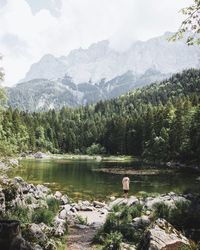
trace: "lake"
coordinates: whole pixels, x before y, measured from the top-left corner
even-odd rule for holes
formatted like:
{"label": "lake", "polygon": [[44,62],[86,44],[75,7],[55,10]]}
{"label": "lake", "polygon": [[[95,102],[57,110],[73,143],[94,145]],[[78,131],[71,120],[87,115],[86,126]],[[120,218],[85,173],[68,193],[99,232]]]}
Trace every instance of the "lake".
{"label": "lake", "polygon": [[[122,175],[93,171],[100,168],[116,168],[135,169],[146,168],[140,164],[142,163],[132,162],[127,163],[117,162],[98,162],[94,160],[85,160],[47,159],[36,159],[34,160],[25,160],[21,161],[21,167],[12,169],[9,173],[9,177],[17,176],[21,176],[24,180],[34,184],[44,184],[51,188],[54,191],[58,190],[67,194],[76,201],[79,199],[86,199],[91,200],[95,199],[100,200],[105,200],[112,196],[118,196],[122,195],[121,182],[123,176]],[[200,191],[200,181],[195,180],[199,175],[192,173],[186,173],[174,171],[170,173],[162,172],[158,175],[153,175],[149,176],[145,175],[129,176],[131,180],[130,187],[130,194],[137,195],[142,191],[150,193],[164,193],[172,191],[179,193],[190,192],[194,193]]]}

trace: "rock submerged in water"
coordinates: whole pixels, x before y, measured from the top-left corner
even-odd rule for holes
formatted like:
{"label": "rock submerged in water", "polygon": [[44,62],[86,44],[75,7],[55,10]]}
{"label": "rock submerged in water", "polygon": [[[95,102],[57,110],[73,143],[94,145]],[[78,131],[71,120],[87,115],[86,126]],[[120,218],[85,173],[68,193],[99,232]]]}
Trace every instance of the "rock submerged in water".
{"label": "rock submerged in water", "polygon": [[140,245],[140,249],[143,250],[169,250],[186,249],[187,246],[189,250],[190,248],[190,244],[189,240],[178,231],[170,224],[164,219],[157,219],[147,230],[144,235],[144,236]]}

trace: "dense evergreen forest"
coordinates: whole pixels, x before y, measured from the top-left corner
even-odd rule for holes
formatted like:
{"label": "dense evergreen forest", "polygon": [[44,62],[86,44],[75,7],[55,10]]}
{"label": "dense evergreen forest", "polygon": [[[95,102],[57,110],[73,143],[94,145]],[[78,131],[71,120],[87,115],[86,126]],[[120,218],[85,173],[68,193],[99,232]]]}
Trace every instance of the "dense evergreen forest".
{"label": "dense evergreen forest", "polygon": [[200,162],[200,70],[190,69],[178,74],[173,75],[170,79],[141,88],[115,99],[75,109],[64,107],[59,111],[51,110],[41,113],[36,113],[22,112],[9,108],[1,110],[0,131],[0,153],[14,153],[36,151],[49,151],[55,153],[89,153],[122,154],[138,156],[153,161],[177,161]]}

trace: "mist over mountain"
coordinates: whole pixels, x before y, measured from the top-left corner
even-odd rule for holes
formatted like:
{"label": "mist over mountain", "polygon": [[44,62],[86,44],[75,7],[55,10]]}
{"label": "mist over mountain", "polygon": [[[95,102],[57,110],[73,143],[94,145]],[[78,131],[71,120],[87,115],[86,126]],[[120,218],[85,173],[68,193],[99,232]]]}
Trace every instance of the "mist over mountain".
{"label": "mist over mountain", "polygon": [[93,44],[87,49],[81,49],[73,50],[66,56],[59,57],[57,58],[51,55],[46,55],[37,63],[33,64],[23,80],[23,82],[34,79],[43,78],[51,80],[59,77],[63,77],[66,73],[74,79],[72,80],[76,83],[88,82],[90,79],[94,84],[104,78],[110,80],[117,76],[121,75],[130,70],[134,74],[142,74],[147,70],[152,68],[165,74],[177,72],[187,68],[194,68],[199,67],[200,51],[198,47],[194,46],[187,46],[183,41],[171,42],[167,41],[171,33],[167,32],[163,35],[164,36],[153,38],[145,42],[139,41],[134,42],[128,50],[121,52],[112,49],[109,44],[109,41],[103,41]]}
{"label": "mist over mountain", "polygon": [[171,33],[167,32],[163,36],[154,38],[144,42],[140,41],[134,42],[128,50],[120,52],[113,49],[107,40],[93,44],[87,49],[79,49],[73,50],[66,56],[56,57],[49,54],[42,57],[40,61],[32,65],[22,81],[14,87],[7,89],[9,100],[9,105],[25,110],[38,111],[53,108],[59,109],[64,105],[75,107],[119,96],[137,87],[143,86],[155,81],[160,81],[174,73],[190,68],[199,68],[200,64],[200,49],[196,46],[187,46],[184,41],[170,42],[166,39],[170,37]]}

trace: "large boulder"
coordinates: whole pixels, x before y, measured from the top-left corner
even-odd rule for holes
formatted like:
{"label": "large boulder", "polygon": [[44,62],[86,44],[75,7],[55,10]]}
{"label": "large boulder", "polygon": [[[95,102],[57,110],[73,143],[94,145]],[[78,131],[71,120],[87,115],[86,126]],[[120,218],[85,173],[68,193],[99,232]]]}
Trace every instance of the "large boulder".
{"label": "large boulder", "polygon": [[163,219],[157,219],[147,230],[145,233],[141,242],[140,249],[143,250],[172,250],[183,249],[184,247],[188,247],[189,249],[190,245],[189,240],[178,231],[170,224],[165,220]]}
{"label": "large boulder", "polygon": [[27,225],[26,232],[26,236],[31,242],[35,242],[39,244],[40,245],[45,245],[45,244],[48,240],[48,239],[47,235],[43,232],[39,224],[32,223],[32,224]]}
{"label": "large boulder", "polygon": [[144,215],[140,216],[142,217],[137,217],[133,219],[133,226],[138,229],[139,228],[145,228],[150,225],[151,222],[148,216]]}
{"label": "large boulder", "polygon": [[67,195],[63,195],[61,198],[61,201],[63,205],[70,203],[69,202],[69,197]]}
{"label": "large boulder", "polygon": [[146,198],[144,206],[147,210],[153,210],[157,204],[162,203],[169,206],[170,207],[174,207],[176,206],[176,202],[185,202],[189,201],[185,198],[186,197],[180,196],[172,192],[164,195],[161,195],[157,197],[150,197]]}
{"label": "large boulder", "polygon": [[112,200],[109,204],[109,210],[113,208],[111,207],[113,207],[117,205],[124,205],[131,206],[139,202],[138,198],[134,196],[130,196],[128,199],[124,198],[118,198],[113,201]]}
{"label": "large boulder", "polygon": [[56,191],[54,195],[54,196],[57,200],[61,200],[62,196],[62,193],[60,191]]}
{"label": "large boulder", "polygon": [[21,236],[20,223],[19,221],[11,220],[0,220],[0,249],[4,249],[15,250],[19,249],[28,250],[33,250],[33,249],[29,243]]}

